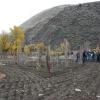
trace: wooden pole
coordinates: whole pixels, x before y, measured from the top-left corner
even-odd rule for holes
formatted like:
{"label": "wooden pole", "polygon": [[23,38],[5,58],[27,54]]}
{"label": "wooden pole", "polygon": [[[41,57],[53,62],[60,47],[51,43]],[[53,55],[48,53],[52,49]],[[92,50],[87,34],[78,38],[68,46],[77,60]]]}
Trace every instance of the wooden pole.
{"label": "wooden pole", "polygon": [[90,42],[89,41],[85,41],[84,44],[84,50],[88,51],[90,48]]}
{"label": "wooden pole", "polygon": [[47,47],[46,58],[46,64],[48,71],[49,75],[51,73],[49,63],[50,59],[49,54],[49,46],[50,48],[49,44]]}
{"label": "wooden pole", "polygon": [[68,67],[68,57],[69,47],[69,43],[66,38],[65,40],[64,38],[65,50],[65,66]]}
{"label": "wooden pole", "polygon": [[83,64],[83,46],[80,46],[80,62],[79,60],[80,64]]}

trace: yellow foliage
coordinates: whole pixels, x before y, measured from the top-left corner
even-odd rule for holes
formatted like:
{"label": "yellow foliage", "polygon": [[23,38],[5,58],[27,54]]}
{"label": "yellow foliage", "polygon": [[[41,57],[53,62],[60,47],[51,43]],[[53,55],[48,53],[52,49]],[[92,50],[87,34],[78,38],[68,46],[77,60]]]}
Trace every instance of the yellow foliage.
{"label": "yellow foliage", "polygon": [[64,52],[60,51],[50,51],[49,55],[54,56],[58,56],[59,55],[60,56],[64,54]]}
{"label": "yellow foliage", "polygon": [[10,48],[10,44],[11,43],[7,42],[5,48],[6,50]]}
{"label": "yellow foliage", "polygon": [[63,43],[61,43],[60,46],[63,51],[65,47],[65,44]]}
{"label": "yellow foliage", "polygon": [[23,46],[24,38],[25,38],[24,33],[20,27],[14,26],[13,29],[9,29],[11,30],[13,40],[14,46],[16,45],[16,47],[13,47],[16,48],[17,47],[18,48],[16,49],[21,48],[22,44]]}
{"label": "yellow foliage", "polygon": [[44,50],[45,48],[45,44],[42,42],[38,43],[35,45],[36,46],[34,47],[38,50]]}
{"label": "yellow foliage", "polygon": [[8,51],[8,50],[10,47],[9,39],[8,38],[8,34],[7,34],[3,32],[0,36],[0,47],[2,51]]}
{"label": "yellow foliage", "polygon": [[24,48],[24,50],[25,54],[29,54],[30,53],[30,49],[29,46],[26,45]]}
{"label": "yellow foliage", "polygon": [[12,50],[16,50],[17,48],[16,44],[13,44],[12,46]]}
{"label": "yellow foliage", "polygon": [[12,34],[15,39],[25,40],[24,39],[24,33],[20,27],[14,26],[12,30],[11,28],[11,32],[14,34]]}

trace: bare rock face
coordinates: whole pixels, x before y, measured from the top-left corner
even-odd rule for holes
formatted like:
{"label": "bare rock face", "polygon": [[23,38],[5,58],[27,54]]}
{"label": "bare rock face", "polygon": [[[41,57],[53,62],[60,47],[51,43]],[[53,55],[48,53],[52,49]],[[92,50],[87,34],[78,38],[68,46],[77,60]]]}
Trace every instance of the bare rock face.
{"label": "bare rock face", "polygon": [[93,3],[88,3],[76,5],[70,5],[58,6],[54,8],[52,8],[41,13],[33,17],[21,25],[21,26],[24,30],[26,34],[26,43],[28,43],[36,41],[43,41],[46,43],[49,41],[47,40],[51,40],[51,42],[50,42],[52,46],[57,45],[61,42],[62,42],[64,38],[67,38],[71,45],[73,49],[77,49],[81,43],[82,45],[84,41],[87,40],[91,42],[91,46],[93,47],[97,47],[95,46],[100,43],[99,40],[100,42],[100,2],[91,2]]}

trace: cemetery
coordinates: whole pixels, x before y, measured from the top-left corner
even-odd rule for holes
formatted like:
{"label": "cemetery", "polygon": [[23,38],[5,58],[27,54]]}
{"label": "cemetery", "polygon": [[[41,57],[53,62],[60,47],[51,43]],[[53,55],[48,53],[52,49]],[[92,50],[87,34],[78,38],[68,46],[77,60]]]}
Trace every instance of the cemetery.
{"label": "cemetery", "polygon": [[63,5],[52,8],[38,14],[30,19],[19,26],[13,26],[8,33],[4,31],[0,33],[0,100],[100,100],[100,2],[93,2],[95,3],[90,3],[74,5]]}
{"label": "cemetery", "polygon": [[[44,45],[40,43],[36,46],[40,46],[40,48],[34,51],[29,52],[28,48],[25,52],[21,52],[23,51],[19,49],[17,53],[5,52],[0,53],[0,99],[3,100],[55,100],[56,97],[56,100],[64,100],[64,98],[70,100],[81,100],[98,100],[99,96],[99,88],[100,84],[99,79],[100,79],[99,74],[100,76],[99,70],[100,70],[98,58],[97,55],[95,59],[92,59],[93,53],[92,55],[93,51],[96,55],[99,51],[98,45],[96,49],[90,49],[89,43],[85,42],[82,46],[80,46],[79,50],[71,50],[70,47],[69,43],[66,38],[65,40],[64,38],[64,49],[56,49],[54,52],[50,47],[50,45],[46,47],[45,51],[44,49]],[[88,55],[84,59],[84,50]],[[79,56],[76,55],[79,53]]]}

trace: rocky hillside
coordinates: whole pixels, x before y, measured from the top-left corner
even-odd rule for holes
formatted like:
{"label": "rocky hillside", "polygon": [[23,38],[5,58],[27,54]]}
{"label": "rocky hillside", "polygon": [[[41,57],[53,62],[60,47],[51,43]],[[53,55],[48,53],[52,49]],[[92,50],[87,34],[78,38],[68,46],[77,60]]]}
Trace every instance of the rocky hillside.
{"label": "rocky hillside", "polygon": [[72,48],[77,49],[81,43],[82,44],[85,40],[87,40],[91,42],[91,46],[94,47],[99,43],[100,39],[100,2],[91,2],[93,3],[88,3],[76,5],[57,6],[57,7],[47,10],[33,17],[21,25],[24,30],[26,34],[26,43],[37,41],[45,41],[45,43],[47,43],[49,39],[52,46],[53,46],[62,42],[64,38],[67,38],[70,43],[72,47]]}

